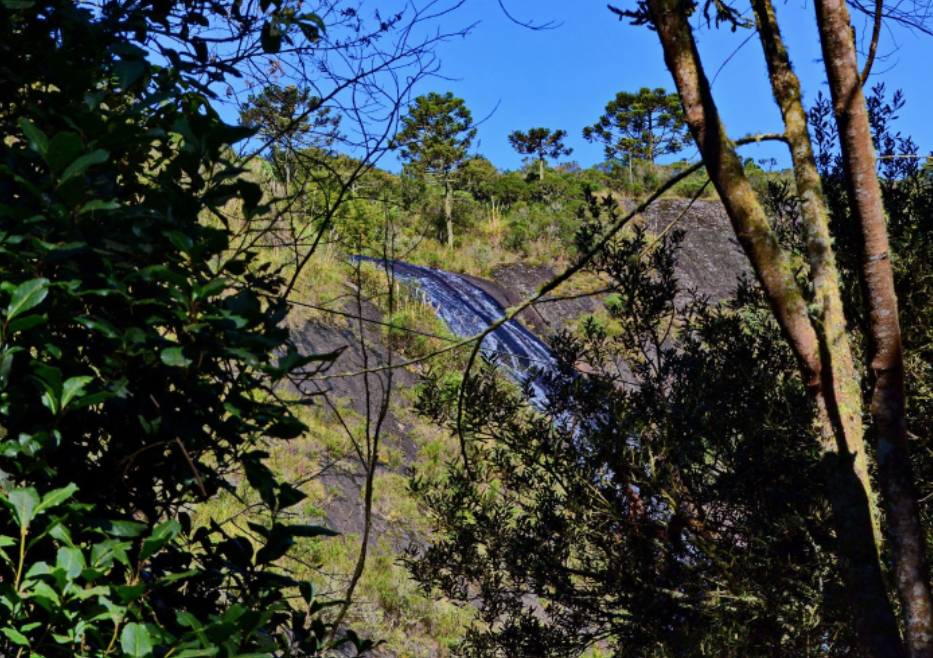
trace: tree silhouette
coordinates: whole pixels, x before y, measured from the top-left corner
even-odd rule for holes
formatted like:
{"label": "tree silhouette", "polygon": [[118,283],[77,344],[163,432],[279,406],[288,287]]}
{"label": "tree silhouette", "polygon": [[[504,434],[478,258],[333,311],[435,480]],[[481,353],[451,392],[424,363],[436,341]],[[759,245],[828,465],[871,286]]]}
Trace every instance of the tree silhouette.
{"label": "tree silhouette", "polygon": [[272,161],[277,165],[288,189],[291,182],[293,152],[299,148],[310,148],[325,149],[330,147],[337,137],[341,117],[332,113],[330,108],[322,105],[321,99],[313,95],[308,88],[270,84],[264,87],[260,94],[250,94],[240,111],[240,119],[244,125],[257,129],[259,135],[272,143]]}
{"label": "tree silhouette", "polygon": [[539,181],[544,179],[545,159],[555,159],[563,155],[568,155],[572,154],[572,148],[567,147],[563,144],[563,140],[566,136],[566,131],[562,130],[551,131],[550,129],[540,127],[530,129],[527,133],[520,131],[514,131],[508,137],[509,142],[516,151],[523,155],[531,155],[536,157],[538,161],[538,167]]}
{"label": "tree silhouette", "polygon": [[690,138],[679,98],[676,93],[669,93],[663,88],[651,89],[643,86],[637,93],[621,92],[605,106],[605,112],[594,125],[584,128],[583,135],[586,140],[603,144],[606,160],[618,160],[631,165],[634,159],[653,164],[658,157],[679,152]]}

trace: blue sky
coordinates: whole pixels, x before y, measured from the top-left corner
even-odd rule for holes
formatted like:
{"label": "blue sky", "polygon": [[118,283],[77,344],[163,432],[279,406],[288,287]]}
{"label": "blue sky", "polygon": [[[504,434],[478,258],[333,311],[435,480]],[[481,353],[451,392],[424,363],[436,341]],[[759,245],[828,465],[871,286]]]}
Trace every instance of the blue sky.
{"label": "blue sky", "polygon": [[[427,79],[416,88],[416,94],[451,91],[464,99],[477,121],[491,114],[479,128],[475,150],[504,170],[521,167],[521,157],[510,149],[506,138],[510,131],[538,126],[567,130],[574,152],[571,158],[588,167],[602,160],[602,149],[581,139],[582,128],[597,121],[605,105],[618,91],[661,86],[673,91],[673,82],[665,67],[656,35],[644,27],[635,27],[614,17],[603,1],[505,0],[507,9],[518,18],[541,24],[553,20],[559,28],[534,32],[513,23],[503,14],[496,0],[468,0],[463,7],[444,19],[445,27],[452,28],[480,22],[469,35],[438,47],[444,79]],[[709,78],[722,67],[714,84],[714,93],[731,136],[738,137],[755,132],[780,132],[780,116],[770,94],[760,45],[754,37],[736,52],[751,31],[704,28],[697,35]],[[933,65],[933,38],[892,28],[883,34],[879,52],[891,56],[875,64],[872,82],[885,81],[890,94],[902,88],[908,100],[897,126],[904,134],[912,135],[924,153],[933,149],[933,123],[929,113],[933,103],[933,85],[929,70]],[[775,3],[790,54],[803,85],[805,102],[809,105],[821,89],[826,93],[812,3],[801,0]],[[756,158],[775,157],[783,164],[789,161],[779,144],[743,148],[743,154]],[[869,31],[859,16],[855,16],[857,33]]]}

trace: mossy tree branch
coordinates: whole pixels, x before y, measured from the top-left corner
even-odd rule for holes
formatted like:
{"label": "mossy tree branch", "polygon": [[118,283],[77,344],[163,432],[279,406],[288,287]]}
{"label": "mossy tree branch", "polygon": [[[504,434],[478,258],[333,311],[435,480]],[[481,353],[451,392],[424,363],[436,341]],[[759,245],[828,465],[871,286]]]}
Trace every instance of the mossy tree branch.
{"label": "mossy tree branch", "polygon": [[792,257],[780,247],[724,127],[711,93],[688,20],[677,0],[648,0],[647,7],[685,108],[687,120],[711,177],[730,217],[737,236],[754,269],[785,336],[798,359],[802,375],[817,405],[819,429],[827,456],[833,465],[832,494],[844,576],[864,651],[874,657],[903,655],[893,608],[886,591],[880,559],[880,539],[859,416],[858,389],[845,336],[836,271],[829,242],[827,215],[823,202],[800,100],[799,84],[791,71],[771,6],[761,1],[755,7],[775,94],[783,113],[794,163],[802,167],[796,174],[803,198],[802,216],[808,226],[807,245],[817,297],[816,323],[811,316],[804,295],[795,278]]}

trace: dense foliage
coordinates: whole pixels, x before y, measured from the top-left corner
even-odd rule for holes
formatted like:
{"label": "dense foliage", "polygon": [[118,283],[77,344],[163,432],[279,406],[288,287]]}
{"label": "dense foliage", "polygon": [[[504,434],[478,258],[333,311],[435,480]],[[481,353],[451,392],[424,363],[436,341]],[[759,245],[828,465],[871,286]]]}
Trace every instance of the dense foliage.
{"label": "dense foliage", "polygon": [[[545,161],[567,154],[563,131],[536,129],[511,135],[516,150],[538,158],[538,170],[504,171],[469,151],[476,132],[464,100],[437,93],[415,99],[395,141],[407,170],[396,176],[331,148],[340,136],[336,95],[289,83],[281,60],[264,58],[323,38],[324,20],[290,3],[82,3],[0,1],[7,39],[0,43],[0,132],[0,628],[0,656],[159,656],[316,655],[328,649],[336,633],[363,651],[373,646],[325,615],[310,579],[338,555],[398,634],[452,642],[473,613],[480,619],[459,649],[468,656],[677,655],[853,656],[856,644],[846,609],[810,400],[768,306],[751,283],[716,308],[681,287],[674,272],[681,234],[654,237],[639,228],[614,242],[588,266],[587,281],[609,285],[604,314],[555,339],[556,369],[542,374],[548,403],[537,409],[490,364],[469,378],[458,401],[462,354],[434,360],[421,409],[450,432],[424,443],[415,489],[430,509],[437,542],[401,482],[412,445],[379,452],[386,397],[375,429],[330,400],[331,421],[291,406],[282,386],[299,384],[330,364],[337,354],[299,354],[284,295],[345,316],[347,253],[403,253],[412,261],[481,275],[519,259],[554,266],[590,248],[619,212],[620,198],[654,190],[685,164],[655,165],[655,157],[680,151],[686,135],[679,99],[661,89],[619,94],[585,136],[605,144],[607,163],[585,170],[572,162],[548,169]],[[930,298],[933,183],[913,144],[890,128],[903,100],[878,88],[870,100],[903,319],[911,404],[908,419],[923,496],[931,495],[930,414],[933,410]],[[436,612],[400,575],[387,542],[353,560],[354,537],[330,550],[325,527],[302,524],[305,494],[283,480],[268,453],[305,430],[299,416],[335,447],[341,430],[359,452],[361,426],[368,441],[365,515],[414,529],[424,553],[411,563],[418,580],[467,605],[462,615]],[[367,339],[419,360],[453,340],[412,291],[400,291],[358,269],[353,284],[385,314]],[[862,327],[857,249],[829,105],[821,101],[812,113],[852,327]],[[745,173],[767,197],[775,233],[806,273],[799,205],[785,176],[745,162]],[[256,55],[273,72],[240,104],[242,128],[220,120],[213,91]],[[443,440],[466,437],[464,460],[445,469]],[[675,187],[679,196],[698,197],[708,189],[702,172]],[[371,134],[351,120],[360,144],[390,144],[388,133]],[[355,625],[353,588],[340,602],[340,617]],[[263,162],[233,155],[250,137]],[[322,3],[357,30],[356,13]],[[327,258],[309,260],[323,244]]]}
{"label": "dense foliage", "polygon": [[[303,428],[274,392],[280,379],[318,367],[334,356],[300,355],[289,343],[278,275],[256,265],[250,251],[230,252],[226,228],[209,228],[204,219],[235,200],[247,217],[262,212],[260,188],[244,180],[228,149],[253,131],[224,124],[213,108],[201,75],[222,79],[224,66],[209,63],[201,41],[188,39],[187,26],[222,19],[253,23],[264,50],[277,50],[283,39],[315,37],[321,21],[312,15],[297,16],[275,3],[263,23],[210,3],[105,4],[91,9],[70,1],[3,2],[0,9],[6,35],[0,46],[3,73],[0,172],[0,276],[4,309],[0,326],[0,499],[5,509],[0,518],[0,654],[7,656],[156,656],[313,655],[327,634],[311,584],[294,581],[278,564],[297,538],[334,534],[322,527],[294,525],[287,510],[304,497],[296,488],[276,480],[263,462],[266,440],[294,438]],[[192,505],[225,490],[234,492],[243,479],[260,493],[262,511],[246,537],[218,519],[198,528],[192,522]],[[148,49],[153,38],[162,38],[163,58],[154,58]],[[167,31],[191,52],[180,53],[168,47]]]}
{"label": "dense foliage", "polygon": [[[578,334],[565,333],[554,343],[558,367],[541,375],[548,389],[547,405],[537,410],[487,368],[469,379],[459,418],[456,392],[437,382],[425,391],[423,411],[469,440],[463,459],[444,474],[414,482],[433,514],[440,538],[411,563],[418,580],[460,601],[481,600],[485,626],[473,627],[460,651],[467,656],[509,656],[518,647],[527,655],[576,656],[586,651],[635,656],[856,655],[859,649],[839,571],[838,538],[830,523],[833,513],[825,488],[832,463],[822,457],[809,402],[795,362],[757,286],[743,284],[729,302],[713,307],[680,288],[674,270],[679,237],[674,233],[658,241],[637,228],[595,259],[592,268],[613,290],[605,299],[608,320],[586,322]],[[877,149],[886,156],[879,168],[889,222],[912,404],[908,416],[917,480],[925,497],[933,480],[927,447],[930,389],[930,209],[933,202],[933,177],[916,156],[916,145],[893,130],[892,123],[902,98],[887,102],[880,86],[869,99]],[[858,274],[846,186],[823,101],[811,113],[840,256],[846,306],[854,337],[865,321],[860,312]],[[771,180],[765,196],[777,239],[799,259],[801,280],[807,276],[799,204],[789,184]],[[604,224],[586,222],[577,237],[582,247],[590,245]],[[614,203],[590,201],[591,216],[615,215]],[[888,570],[893,560],[889,546],[883,556]]]}
{"label": "dense foliage", "polygon": [[[575,656],[599,646],[611,655],[744,656],[846,655],[844,612],[830,595],[838,586],[820,483],[818,450],[811,438],[811,411],[792,359],[759,296],[747,286],[730,305],[716,309],[682,294],[672,269],[680,235],[674,233],[658,243],[638,229],[598,258],[593,267],[610,280],[614,291],[606,300],[611,323],[587,321],[579,335],[564,334],[555,345],[557,368],[543,376],[548,391],[546,407],[538,412],[513,394],[489,368],[469,381],[462,422],[470,443],[462,464],[435,482],[417,481],[443,537],[412,564],[417,578],[458,599],[480,599],[487,630],[473,628],[461,652],[468,656],[509,656],[518,646],[524,655]],[[448,390],[434,386],[423,401],[426,412],[457,429]],[[602,225],[589,223],[580,233],[586,243],[599,234]]]}

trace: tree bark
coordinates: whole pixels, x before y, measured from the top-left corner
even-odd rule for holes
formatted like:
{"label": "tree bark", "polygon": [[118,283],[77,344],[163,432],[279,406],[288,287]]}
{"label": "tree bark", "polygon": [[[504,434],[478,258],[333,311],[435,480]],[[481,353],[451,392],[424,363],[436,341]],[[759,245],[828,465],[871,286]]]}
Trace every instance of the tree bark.
{"label": "tree bark", "polygon": [[[833,473],[830,484],[843,575],[863,650],[871,658],[900,658],[904,655],[893,609],[885,588],[880,558],[880,534],[874,507],[863,437],[860,430],[857,388],[848,347],[844,342],[844,324],[825,328],[821,336],[812,324],[805,299],[796,281],[792,258],[778,245],[767,218],[743,170],[742,163],[720,119],[698,53],[691,28],[678,0],[648,0],[648,8],[685,109],[686,119],[711,178],[725,206],[737,236],[752,265],[785,336],[798,359],[803,379],[816,402],[819,430]],[[801,176],[810,195],[808,211],[811,233],[808,237],[809,257],[818,266],[813,275],[820,286],[822,306],[817,312],[844,323],[828,238],[825,209],[819,209],[822,199],[814,195],[812,175],[805,169]],[[781,108],[789,111],[792,146],[809,146],[800,139],[807,128],[789,102]],[[785,71],[778,69],[780,86],[774,93],[787,97],[796,87]],[[794,154],[796,159],[807,159],[806,148]],[[835,343],[826,342],[833,335]]]}
{"label": "tree bark", "polygon": [[861,281],[868,319],[869,368],[872,381],[871,416],[873,437],[876,443],[879,478],[893,551],[895,580],[901,600],[906,641],[910,658],[933,658],[933,602],[924,536],[919,513],[907,442],[905,376],[897,303],[890,260],[885,218],[867,107],[864,99],[849,14],[844,0],[816,0],[817,21],[839,134],[852,214],[860,236]]}
{"label": "tree bark", "polygon": [[674,78],[683,104],[687,121],[713,183],[723,201],[738,239],[753,266],[784,333],[799,361],[806,385],[812,389],[820,387],[820,356],[817,336],[809,320],[806,301],[796,283],[794,263],[778,244],[765,214],[744,174],[742,163],[721,122],[701,65],[691,29],[677,0],[649,0],[648,5],[664,51],[666,63]]}

